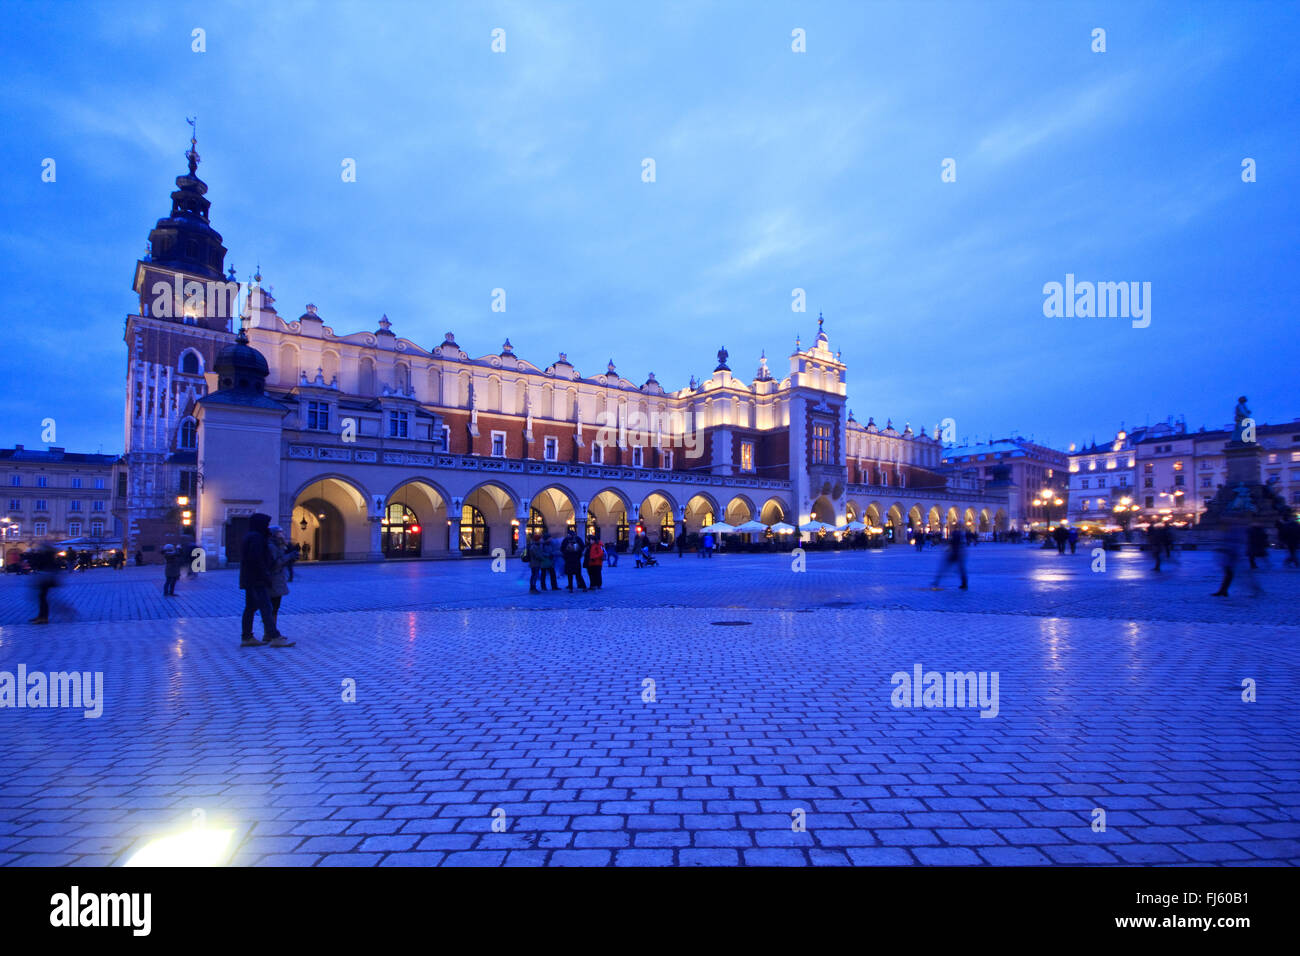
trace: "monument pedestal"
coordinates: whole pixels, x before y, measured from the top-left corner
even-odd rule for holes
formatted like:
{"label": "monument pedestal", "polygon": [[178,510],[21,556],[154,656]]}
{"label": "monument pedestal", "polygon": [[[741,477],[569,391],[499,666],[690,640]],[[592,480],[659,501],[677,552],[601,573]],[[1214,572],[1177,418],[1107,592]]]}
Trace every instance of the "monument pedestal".
{"label": "monument pedestal", "polygon": [[1196,527],[1196,531],[1217,532],[1244,525],[1259,524],[1271,527],[1279,520],[1293,520],[1293,511],[1282,496],[1270,485],[1263,484],[1260,479],[1264,450],[1258,442],[1228,441],[1224,448],[1227,470],[1226,480],[1219,488]]}

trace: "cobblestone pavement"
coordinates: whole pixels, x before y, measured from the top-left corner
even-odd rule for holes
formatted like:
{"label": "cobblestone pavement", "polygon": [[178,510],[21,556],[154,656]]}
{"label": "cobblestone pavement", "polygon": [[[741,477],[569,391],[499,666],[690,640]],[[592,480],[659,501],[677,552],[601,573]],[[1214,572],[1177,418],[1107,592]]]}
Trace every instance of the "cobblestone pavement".
{"label": "cobblestone pavement", "polygon": [[[971,591],[929,588],[941,555],[898,548],[882,553],[809,554],[807,573],[792,573],[788,556],[663,557],[659,568],[637,570],[624,558],[601,594],[528,594],[517,562],[495,575],[487,561],[305,567],[285,603],[282,628],[300,643],[293,649],[239,650],[235,575],[219,570],[180,583],[176,599],[163,599],[158,569],[83,572],[64,582],[52,626],[28,626],[28,582],[10,577],[0,585],[0,671],[103,671],[103,716],[84,720],[79,709],[0,709],[0,864],[118,864],[151,838],[189,827],[194,809],[204,810],[208,827],[236,829],[234,863],[346,865],[1053,864],[1294,864],[1300,861],[1300,719],[1297,702],[1300,572],[1274,565],[1260,576],[1261,598],[1242,579],[1229,600],[1209,598],[1218,580],[1209,555],[1194,552],[1157,579],[1142,555],[1108,555],[1107,571],[1093,574],[1090,554],[1063,556],[1018,546],[982,545],[971,552]],[[983,719],[977,707],[894,707],[892,674],[923,670],[998,672],[997,716]],[[1257,701],[1243,702],[1244,679],[1255,681]],[[1106,811],[1105,832],[1093,830],[1095,808]],[[356,681],[356,702],[342,700],[346,680]]]}

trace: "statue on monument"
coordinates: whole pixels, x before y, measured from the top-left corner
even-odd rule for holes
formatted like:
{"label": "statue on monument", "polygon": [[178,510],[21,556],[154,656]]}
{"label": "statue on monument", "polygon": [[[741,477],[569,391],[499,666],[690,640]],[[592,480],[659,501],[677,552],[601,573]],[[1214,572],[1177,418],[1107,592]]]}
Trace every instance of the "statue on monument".
{"label": "statue on monument", "polygon": [[1242,442],[1243,422],[1251,417],[1251,412],[1247,405],[1247,397],[1243,395],[1239,397],[1237,404],[1234,411],[1234,427],[1232,440],[1236,442]]}

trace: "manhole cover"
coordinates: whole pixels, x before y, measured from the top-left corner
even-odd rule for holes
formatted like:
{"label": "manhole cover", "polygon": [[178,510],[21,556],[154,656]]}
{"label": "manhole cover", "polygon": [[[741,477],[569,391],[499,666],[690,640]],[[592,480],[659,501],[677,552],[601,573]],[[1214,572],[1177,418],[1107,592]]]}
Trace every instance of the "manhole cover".
{"label": "manhole cover", "polygon": [[709,623],[714,626],[747,626],[753,623],[749,621],[731,620],[726,620],[722,621],[715,621]]}

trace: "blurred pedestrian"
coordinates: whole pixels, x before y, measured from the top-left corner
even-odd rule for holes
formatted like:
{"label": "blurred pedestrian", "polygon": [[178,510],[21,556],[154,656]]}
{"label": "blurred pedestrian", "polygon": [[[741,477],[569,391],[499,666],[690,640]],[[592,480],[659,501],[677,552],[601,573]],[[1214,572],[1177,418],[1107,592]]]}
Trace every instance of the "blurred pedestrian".
{"label": "blurred pedestrian", "polygon": [[1267,554],[1269,545],[1267,531],[1261,525],[1252,524],[1247,531],[1247,556],[1251,570],[1258,569],[1257,560],[1261,560],[1267,563]]}
{"label": "blurred pedestrian", "polygon": [[29,623],[38,624],[49,624],[49,591],[57,585],[58,556],[50,542],[43,542],[23,556],[34,573],[33,587],[37,595],[38,613]]}
{"label": "blurred pedestrian", "polygon": [[956,565],[961,580],[960,589],[968,589],[968,581],[966,563],[966,547],[964,535],[954,533],[950,534],[946,554],[938,570],[932,586],[937,588],[943,575],[950,566]]}

